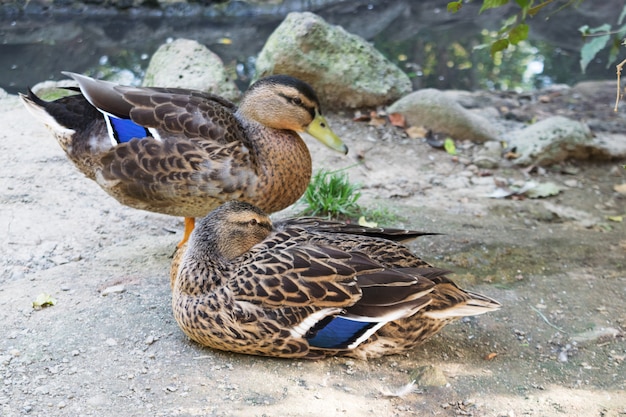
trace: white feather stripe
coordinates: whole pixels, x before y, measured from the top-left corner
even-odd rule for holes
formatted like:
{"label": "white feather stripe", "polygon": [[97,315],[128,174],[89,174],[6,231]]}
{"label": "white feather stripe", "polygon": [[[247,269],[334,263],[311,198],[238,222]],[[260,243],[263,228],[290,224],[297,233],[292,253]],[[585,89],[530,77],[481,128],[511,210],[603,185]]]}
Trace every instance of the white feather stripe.
{"label": "white feather stripe", "polygon": [[327,317],[332,315],[336,315],[342,312],[342,308],[325,308],[327,309],[320,310],[308,316],[301,322],[297,325],[293,327],[290,331],[291,336],[295,338],[304,337],[308,333],[310,329],[322,320]]}
{"label": "white feather stripe", "polygon": [[115,146],[119,144],[115,138],[115,136],[112,124],[110,118],[114,117],[109,114],[99,109],[102,112],[105,120],[108,134],[112,146]]}
{"label": "white feather stripe", "polygon": [[385,322],[380,322],[375,325],[364,333],[352,343],[347,347],[350,349],[354,349],[357,347],[380,329],[383,325],[387,324],[387,321],[383,321]]}
{"label": "white feather stripe", "polygon": [[441,320],[458,318],[468,316],[473,316],[482,314],[496,310],[500,307],[493,304],[479,304],[481,305],[464,303],[462,304],[456,305],[450,308],[439,310],[433,310],[424,312],[424,316],[434,319]]}

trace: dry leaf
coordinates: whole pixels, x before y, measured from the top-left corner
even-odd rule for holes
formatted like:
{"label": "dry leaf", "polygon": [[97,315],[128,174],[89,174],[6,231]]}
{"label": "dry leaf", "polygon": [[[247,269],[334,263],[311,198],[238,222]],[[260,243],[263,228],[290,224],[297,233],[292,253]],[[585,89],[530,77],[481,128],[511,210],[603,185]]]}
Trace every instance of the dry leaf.
{"label": "dry leaf", "polygon": [[405,129],[406,134],[412,139],[423,138],[425,138],[426,137],[428,133],[428,129],[427,129],[423,126],[411,126]]}
{"label": "dry leaf", "polygon": [[386,122],[387,124],[387,119],[383,116],[381,116],[376,112],[373,109],[370,113],[370,126],[383,126]]}
{"label": "dry leaf", "polygon": [[618,184],[613,186],[614,191],[615,191],[623,195],[626,195],[626,183],[622,183],[624,184]]}
{"label": "dry leaf", "polygon": [[494,359],[494,358],[498,356],[498,354],[494,352],[492,352],[488,354],[484,357],[484,359],[489,361]]}
{"label": "dry leaf", "polygon": [[403,128],[406,127],[406,120],[404,116],[400,113],[392,113],[388,115],[388,116],[390,123],[394,126]]}

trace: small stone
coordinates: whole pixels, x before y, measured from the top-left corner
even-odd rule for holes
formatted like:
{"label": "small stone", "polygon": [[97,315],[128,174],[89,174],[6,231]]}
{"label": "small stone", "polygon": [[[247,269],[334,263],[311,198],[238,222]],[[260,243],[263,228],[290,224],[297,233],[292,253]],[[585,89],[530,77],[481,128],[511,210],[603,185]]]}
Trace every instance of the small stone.
{"label": "small stone", "polygon": [[410,375],[417,385],[422,386],[445,386],[449,383],[446,378],[441,369],[433,365],[429,365],[420,367],[414,370]]}
{"label": "small stone", "polygon": [[57,404],[57,408],[62,409],[66,407],[66,403],[63,401],[62,401]]}
{"label": "small stone", "polygon": [[122,293],[125,292],[125,286],[121,284],[117,285],[115,285],[105,288],[101,293],[102,296],[106,296],[110,294],[118,293]]}
{"label": "small stone", "polygon": [[106,338],[105,344],[109,346],[115,346],[117,345],[117,341],[113,338],[108,338],[107,340]]}

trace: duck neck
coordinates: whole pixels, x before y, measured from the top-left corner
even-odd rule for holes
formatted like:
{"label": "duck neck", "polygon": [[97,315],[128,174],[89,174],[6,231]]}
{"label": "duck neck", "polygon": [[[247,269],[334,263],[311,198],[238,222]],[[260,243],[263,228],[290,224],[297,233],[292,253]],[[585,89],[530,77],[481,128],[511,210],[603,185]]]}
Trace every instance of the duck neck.
{"label": "duck neck", "polygon": [[[298,133],[290,130],[273,129],[251,120],[240,118],[241,123],[246,132],[246,137],[253,138],[246,145],[252,149],[257,168],[256,174],[258,178],[256,185],[257,192],[255,204],[259,206],[263,211],[270,213],[281,210],[296,202],[305,191],[310,181],[312,170],[311,156],[306,145]],[[257,198],[262,194],[263,198]]]}

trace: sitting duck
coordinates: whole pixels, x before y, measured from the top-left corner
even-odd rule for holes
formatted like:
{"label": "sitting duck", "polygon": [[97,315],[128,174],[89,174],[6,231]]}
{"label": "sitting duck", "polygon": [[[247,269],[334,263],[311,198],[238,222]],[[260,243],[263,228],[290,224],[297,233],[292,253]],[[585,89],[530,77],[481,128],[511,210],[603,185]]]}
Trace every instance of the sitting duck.
{"label": "sitting duck", "polygon": [[434,267],[413,254],[403,243],[428,233],[397,229],[365,227],[341,222],[303,217],[274,222],[259,208],[245,202],[231,201],[214,210],[199,221],[187,244],[177,250],[171,267],[172,301],[174,317],[185,334],[197,343],[216,349],[247,354],[288,358],[320,358],[328,356],[346,356],[365,359],[406,352],[435,334],[447,324],[459,318],[497,310],[501,305],[489,297],[460,289],[447,275],[448,271]]}

